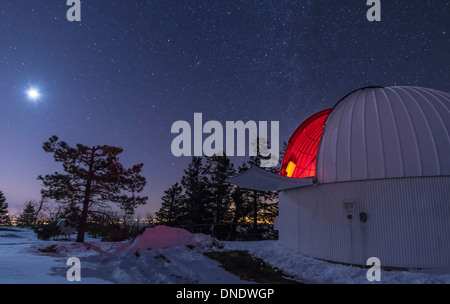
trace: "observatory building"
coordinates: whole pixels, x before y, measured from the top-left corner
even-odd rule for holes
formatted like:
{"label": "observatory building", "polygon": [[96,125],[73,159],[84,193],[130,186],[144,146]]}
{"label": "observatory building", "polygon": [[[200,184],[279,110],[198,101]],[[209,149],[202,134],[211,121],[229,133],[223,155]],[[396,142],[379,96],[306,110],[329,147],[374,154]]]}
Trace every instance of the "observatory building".
{"label": "observatory building", "polygon": [[429,88],[395,86],[397,87],[367,87],[351,92],[343,98],[331,109],[324,110],[306,119],[290,137],[279,175],[255,167],[240,175],[229,179],[229,182],[248,189],[279,191],[279,214],[275,222],[280,244],[310,257],[349,264],[365,265],[369,257],[379,257],[382,266],[412,268],[441,268],[450,266],[450,94]]}

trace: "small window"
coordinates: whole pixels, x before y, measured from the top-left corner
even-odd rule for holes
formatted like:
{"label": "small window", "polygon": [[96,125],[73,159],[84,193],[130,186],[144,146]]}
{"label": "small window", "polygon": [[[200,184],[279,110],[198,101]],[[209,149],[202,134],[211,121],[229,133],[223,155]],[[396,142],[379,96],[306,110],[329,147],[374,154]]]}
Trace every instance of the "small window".
{"label": "small window", "polygon": [[291,161],[290,160],[285,170],[287,178],[288,177],[292,177],[293,174],[296,167],[296,165]]}

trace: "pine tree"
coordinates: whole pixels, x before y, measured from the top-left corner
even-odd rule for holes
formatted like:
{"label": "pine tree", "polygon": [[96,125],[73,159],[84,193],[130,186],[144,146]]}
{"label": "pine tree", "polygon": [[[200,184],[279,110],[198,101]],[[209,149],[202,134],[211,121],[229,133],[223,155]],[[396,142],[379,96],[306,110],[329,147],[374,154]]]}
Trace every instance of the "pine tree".
{"label": "pine tree", "polygon": [[6,199],[2,191],[0,189],[0,225],[10,225],[11,223],[8,213],[8,205],[6,201]]}
{"label": "pine tree", "polygon": [[234,166],[226,155],[220,156],[214,155],[214,156],[206,158],[207,163],[206,168],[206,172],[208,176],[208,183],[210,194],[210,205],[214,222],[224,222],[230,220],[232,216],[230,210],[230,206],[232,202],[231,193],[233,186],[225,181],[235,174]]}
{"label": "pine tree", "polygon": [[191,162],[186,170],[184,170],[184,174],[181,180],[181,183],[183,187],[186,198],[185,203],[187,218],[192,224],[199,224],[212,221],[211,209],[209,205],[210,199],[209,201],[210,194],[208,190],[208,182],[202,162],[202,158],[198,157],[193,157]]}
{"label": "pine tree", "polygon": [[[230,240],[235,240],[236,236],[236,232],[237,224],[241,222],[245,222],[251,210],[252,200],[252,196],[251,198],[252,191],[238,186],[233,186],[230,196],[232,197],[233,213],[232,221],[234,225],[234,229],[231,230]],[[237,167],[237,174],[241,174],[248,170],[249,168],[248,164],[245,162]]]}
{"label": "pine tree", "polygon": [[177,182],[168,189],[164,191],[165,195],[161,197],[162,202],[161,207],[157,213],[156,211],[156,215],[159,221],[168,224],[174,224],[181,221],[186,218],[185,202],[186,198],[184,194],[183,195],[183,190],[179,182]]}
{"label": "pine tree", "polygon": [[[266,191],[252,190],[250,195],[251,197],[251,210],[249,214],[251,219],[253,223],[253,228],[256,229],[259,221],[266,222],[273,222],[278,213],[278,193],[274,191]],[[253,164],[253,160],[248,163]]]}
{"label": "pine tree", "polygon": [[23,226],[28,227],[33,226],[37,219],[36,215],[36,211],[35,209],[32,201],[29,201],[26,203],[21,215],[20,214],[19,220]]}
{"label": "pine tree", "polygon": [[[231,192],[231,195],[234,206],[233,221],[235,224],[246,219],[251,209],[249,206],[252,204],[250,199],[252,190],[249,190],[238,186],[234,186]],[[242,163],[237,169],[237,174],[239,175],[243,173],[249,169],[247,162]]]}
{"label": "pine tree", "polygon": [[43,210],[44,205],[46,202],[46,200],[42,199],[40,201],[36,202],[35,206],[36,211],[35,214],[36,220],[35,224],[37,224],[39,222],[39,218],[41,213]]}
{"label": "pine tree", "polygon": [[279,155],[279,162],[277,166],[272,168],[271,167],[271,172],[275,173],[279,173],[282,168],[284,157],[288,147],[288,144],[285,142],[284,141]]}
{"label": "pine tree", "polygon": [[79,207],[75,202],[70,202],[72,203],[62,205],[62,209],[60,213],[58,214],[57,218],[61,219],[65,219],[70,226],[73,227],[77,227],[80,225],[81,211]]}
{"label": "pine tree", "polygon": [[[144,164],[137,164],[128,169],[124,169],[117,156],[123,152],[123,148],[105,145],[89,147],[81,144],[71,147],[65,142],[59,140],[57,136],[52,136],[43,146],[44,152],[53,153],[55,162],[61,162],[65,173],[57,173],[37,177],[44,183],[41,192],[43,199],[53,199],[59,203],[69,205],[76,205],[80,208],[77,242],[84,242],[84,237],[88,215],[97,207],[104,207],[109,202],[121,202],[123,198],[129,196],[129,192],[134,189],[137,194],[145,187],[145,178],[139,175]],[[135,197],[135,202],[144,203],[146,198]]]}
{"label": "pine tree", "polygon": [[114,196],[110,199],[116,203],[119,207],[124,213],[124,217],[123,217],[125,224],[134,214],[134,210],[140,205],[146,204],[148,197],[137,196],[136,193],[140,193],[144,188],[146,182],[144,177],[140,176],[140,170],[131,170],[128,175],[130,179],[129,182],[124,184],[125,189],[127,193],[132,195],[124,194],[118,196]]}
{"label": "pine tree", "polygon": [[[274,220],[278,212],[278,193],[274,191],[264,191],[252,190],[252,209],[250,213],[251,218],[253,223],[253,228],[256,229],[257,227],[258,221],[268,221],[270,222]],[[247,164],[251,167],[255,166],[260,167],[261,163],[261,160],[266,158],[260,154],[258,149],[257,156],[251,156]],[[269,168],[268,171],[275,173],[277,169]],[[259,137],[256,142],[259,143]]]}

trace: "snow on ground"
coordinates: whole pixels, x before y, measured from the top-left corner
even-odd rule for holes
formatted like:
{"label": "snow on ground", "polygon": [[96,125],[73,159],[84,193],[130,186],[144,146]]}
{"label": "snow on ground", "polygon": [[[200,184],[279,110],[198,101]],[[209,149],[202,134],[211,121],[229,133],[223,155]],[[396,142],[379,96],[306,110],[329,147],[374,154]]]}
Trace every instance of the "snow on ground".
{"label": "snow on ground", "polygon": [[[216,283],[225,284],[239,284],[248,283],[221,268],[219,263],[204,256],[201,251],[214,245],[213,239],[202,235],[194,235],[182,232],[180,238],[171,230],[158,228],[154,231],[149,230],[133,243],[125,242],[119,243],[101,242],[97,239],[86,238],[86,242],[82,244],[71,241],[42,241],[37,239],[31,230],[22,228],[12,228],[17,231],[0,231],[0,284],[11,283],[49,283],[54,284],[75,283],[67,281],[66,274],[71,265],[66,266],[67,258],[76,257],[81,261],[81,283],[94,284],[120,283],[129,284],[141,283],[154,284],[165,283],[170,284],[175,283],[180,284],[189,283],[212,284]],[[55,252],[41,252],[40,249],[47,249],[56,244]],[[154,240],[150,237],[155,231],[160,233],[159,239]]]}
{"label": "snow on ground", "polygon": [[[247,242],[220,242],[225,247],[217,246],[218,242],[206,235],[192,234],[184,230],[160,226],[147,230],[133,242],[109,243],[87,237],[84,244],[74,243],[74,237],[69,241],[39,241],[31,229],[15,228],[13,232],[0,229],[0,283],[25,283],[72,284],[76,283],[95,284],[121,283],[126,284],[144,283],[155,284],[183,284],[187,283],[212,284],[232,284],[253,283],[244,281],[220,267],[219,263],[204,256],[202,252],[209,250],[225,251],[230,250],[247,250],[254,256],[262,259],[271,265],[302,282],[309,283],[351,283],[362,284],[369,283],[366,278],[367,269],[329,263],[304,256],[282,247],[275,241]],[[438,271],[381,271],[381,283],[450,283],[450,269]],[[65,274],[71,266],[65,265],[69,257],[78,257],[81,262],[81,282],[68,282]],[[54,252],[41,252],[42,249],[51,249],[54,244]]]}
{"label": "snow on ground", "polygon": [[[13,228],[15,231],[4,231],[0,230],[0,283],[23,284],[46,283],[50,284],[67,283],[66,272],[71,266],[66,266],[67,258],[64,258],[65,254],[70,257],[75,256],[81,252],[79,244],[75,244],[70,242],[56,241],[42,241],[37,239],[33,231],[29,229],[17,228]],[[56,245],[61,246],[62,252],[59,254],[46,254],[38,251],[52,245]],[[91,278],[87,283],[108,283],[108,281],[101,278]],[[96,253],[92,252],[82,254],[86,257]],[[58,273],[59,269],[66,269]]]}
{"label": "snow on ground", "polygon": [[265,262],[304,283],[321,284],[372,284],[376,283],[395,284],[450,284],[450,268],[445,270],[410,270],[406,271],[394,270],[388,271],[381,269],[381,282],[369,282],[366,277],[368,269],[364,269],[357,267],[331,263],[302,255],[279,245],[277,241],[263,241],[259,242],[224,242],[225,246],[223,250],[248,250],[251,255],[264,260]]}

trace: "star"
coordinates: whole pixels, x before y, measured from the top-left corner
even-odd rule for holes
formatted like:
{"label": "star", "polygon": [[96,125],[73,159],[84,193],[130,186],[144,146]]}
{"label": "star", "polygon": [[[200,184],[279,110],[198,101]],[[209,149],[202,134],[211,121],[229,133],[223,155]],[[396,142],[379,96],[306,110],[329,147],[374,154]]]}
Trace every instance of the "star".
{"label": "star", "polygon": [[29,88],[26,92],[27,95],[29,99],[33,100],[34,101],[38,100],[40,96],[40,92],[37,89],[33,88]]}

